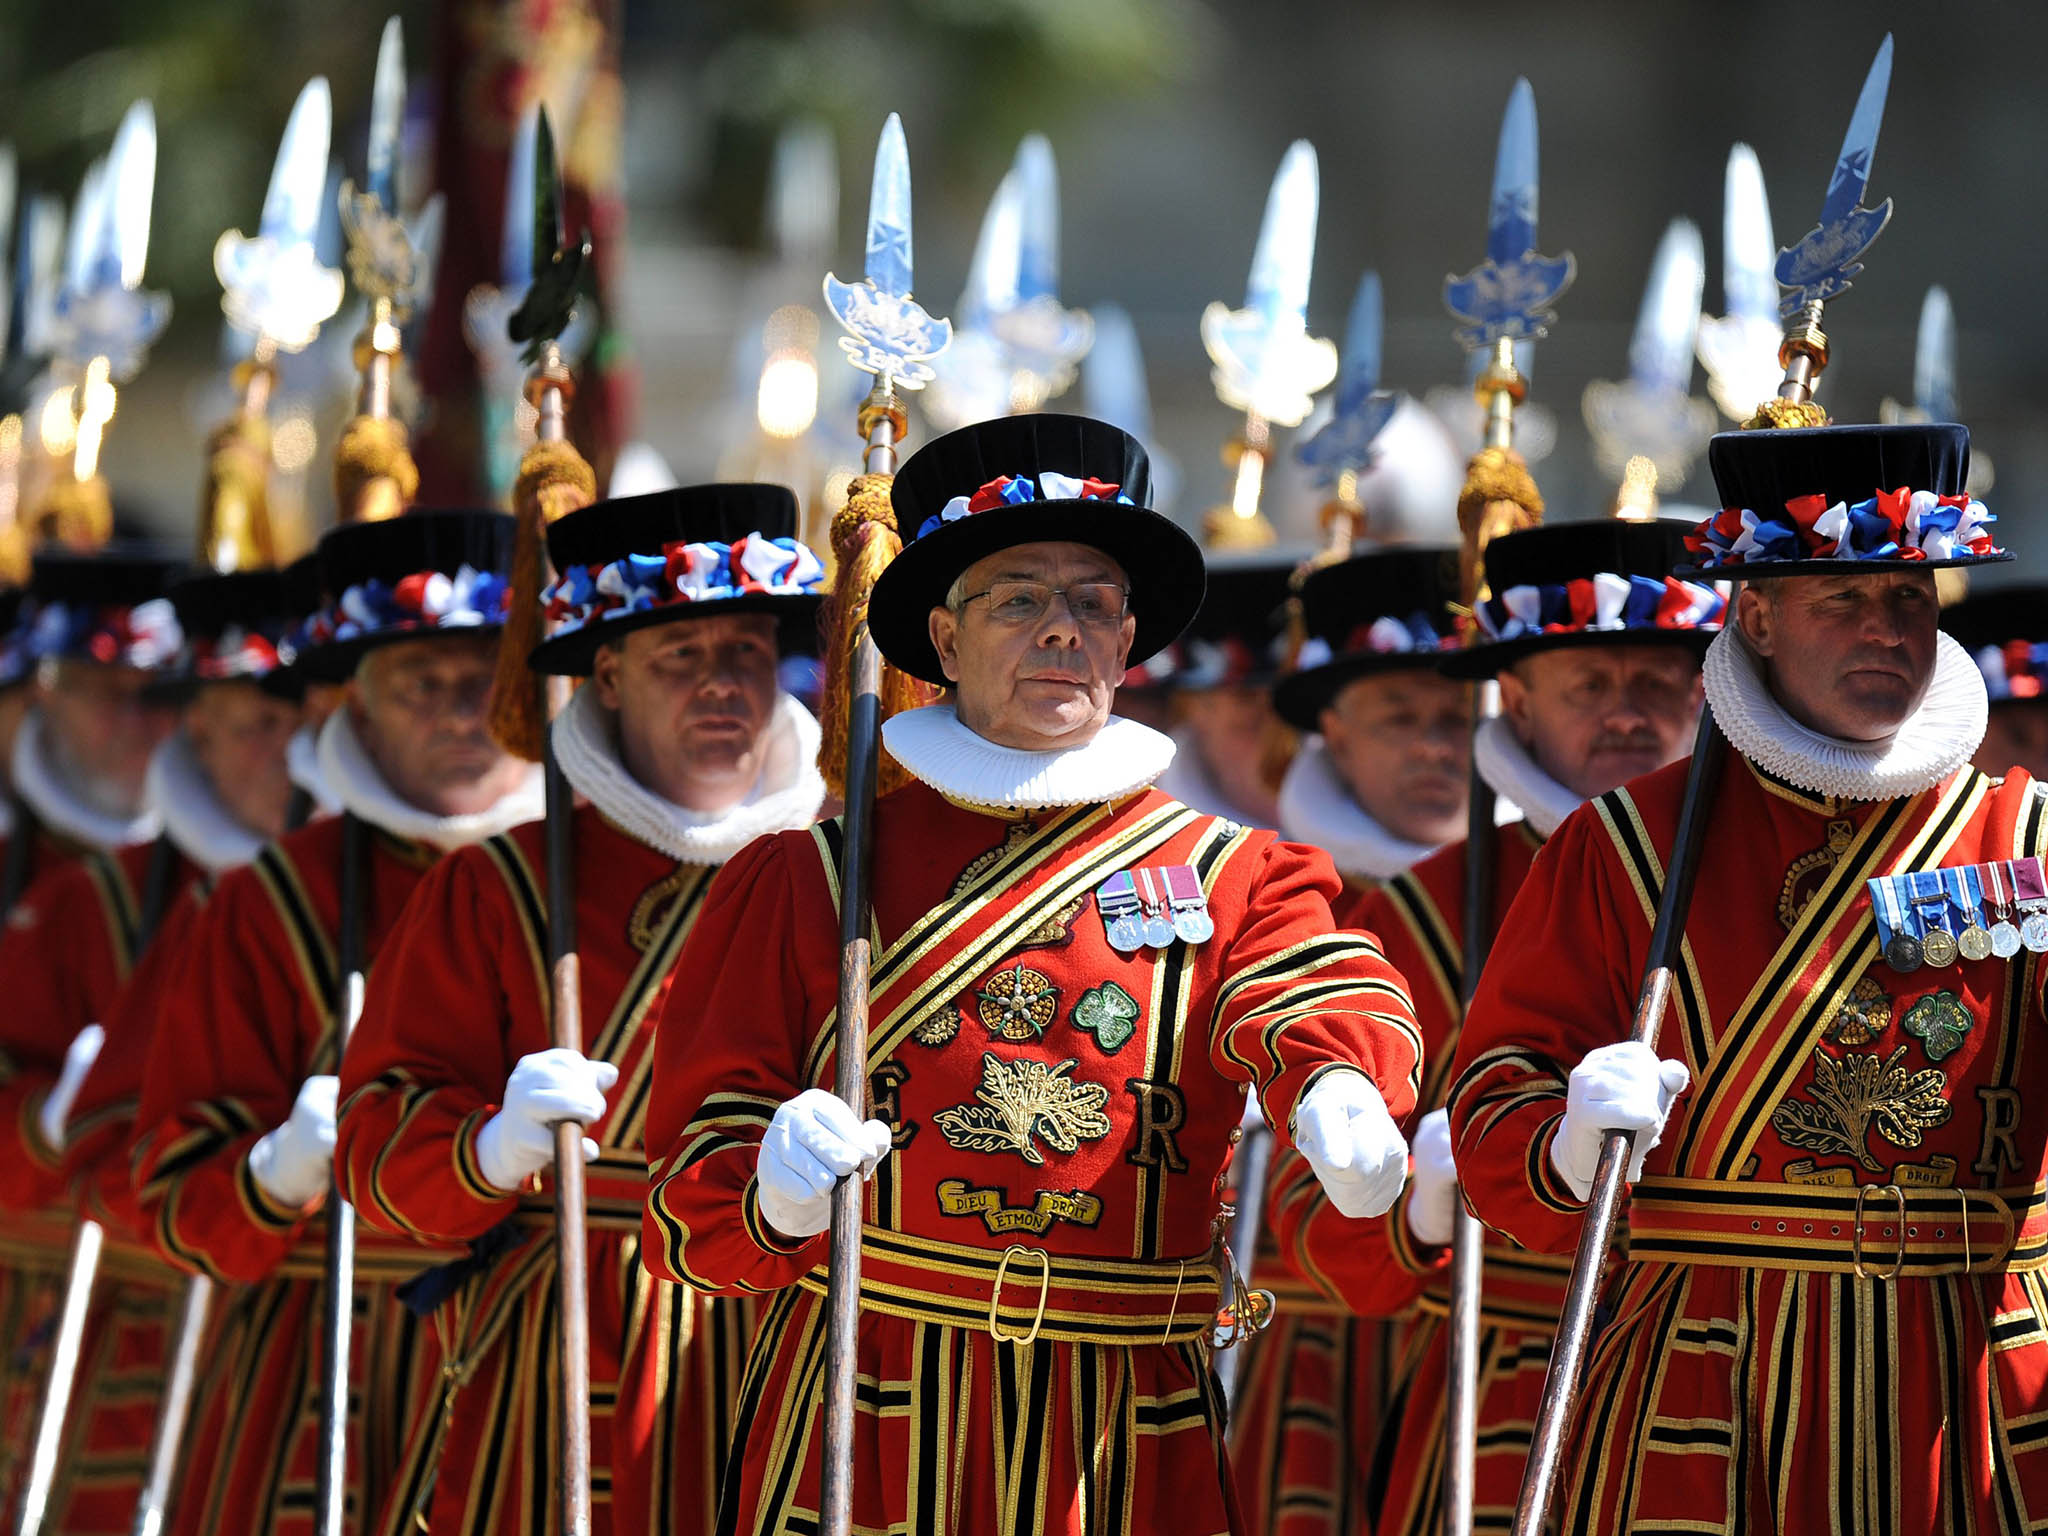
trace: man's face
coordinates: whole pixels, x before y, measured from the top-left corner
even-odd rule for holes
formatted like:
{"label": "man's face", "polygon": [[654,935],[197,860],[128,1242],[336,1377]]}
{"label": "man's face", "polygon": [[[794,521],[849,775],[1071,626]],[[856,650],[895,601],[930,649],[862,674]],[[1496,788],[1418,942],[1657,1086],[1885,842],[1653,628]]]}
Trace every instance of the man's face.
{"label": "man's face", "polygon": [[958,585],[959,605],[932,609],[928,629],[946,677],[954,684],[959,719],[987,740],[1024,750],[1046,750],[1086,744],[1104,725],[1134,637],[1135,623],[1122,592],[1129,585],[1121,565],[1090,546],[1062,542],[1023,545],[996,553],[970,567]]}
{"label": "man's face", "polygon": [[220,802],[242,826],[268,840],[283,835],[292,789],[286,763],[287,746],[302,717],[299,705],[267,694],[252,681],[225,681],[205,684],[186,710],[184,728],[195,756]]}
{"label": "man's face", "polygon": [[1891,736],[1920,703],[1933,676],[1938,630],[1938,603],[1933,572],[1890,571],[1877,573],[1779,579],[1745,587],[1737,599],[1736,620],[1744,638],[1765,663],[1772,692],[1798,721],[1826,735],[1849,741],[1881,741]]}
{"label": "man's face", "polygon": [[153,685],[158,681],[149,673],[131,668],[65,660],[38,679],[37,706],[49,729],[48,740],[54,766],[89,805],[106,814],[130,817],[140,810],[149,757],[178,724],[178,706]]}
{"label": "man's face", "polygon": [[1395,836],[1430,847],[1454,841],[1466,832],[1471,720],[1470,686],[1424,670],[1401,670],[1360,678],[1344,686],[1321,714],[1320,728],[1333,764],[1364,811]]}
{"label": "man's face", "polygon": [[491,738],[486,725],[497,641],[490,635],[461,635],[393,643],[377,648],[364,657],[350,686],[349,709],[366,750],[392,789],[407,802],[436,816],[470,815],[485,811],[521,782],[527,766],[502,752]]}
{"label": "man's face", "polygon": [[1688,753],[1703,695],[1699,662],[1690,650],[1680,645],[1655,644],[1643,646],[1568,647],[1529,654],[1500,676],[1501,707],[1518,739],[1546,774],[1584,800],[1591,799]]}
{"label": "man's face", "polygon": [[2024,769],[2037,780],[2048,779],[2048,700],[2005,701],[1991,706],[1985,737],[1974,758],[1975,765],[1987,774],[2002,775],[2015,765]]}
{"label": "man's face", "polygon": [[690,618],[632,631],[597,653],[592,683],[601,704],[615,716],[622,759],[633,777],[670,802],[698,812],[719,812],[743,801],[761,775],[763,747],[777,697],[778,648],[775,618],[763,613]]}

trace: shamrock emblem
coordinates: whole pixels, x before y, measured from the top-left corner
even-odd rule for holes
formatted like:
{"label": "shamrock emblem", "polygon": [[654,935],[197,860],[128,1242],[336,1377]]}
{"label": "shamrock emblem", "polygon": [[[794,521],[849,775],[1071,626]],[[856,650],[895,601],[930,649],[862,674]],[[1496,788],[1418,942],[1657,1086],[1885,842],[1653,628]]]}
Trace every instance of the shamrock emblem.
{"label": "shamrock emblem", "polygon": [[1134,998],[1114,981],[1107,981],[1085,992],[1076,1003],[1070,1020],[1076,1028],[1094,1035],[1100,1048],[1109,1055],[1117,1051],[1134,1035],[1139,1008]]}
{"label": "shamrock emblem", "polygon": [[1941,1062],[1962,1045],[1973,1022],[1971,1014],[1955,993],[1944,989],[1921,998],[1910,1007],[1901,1022],[1902,1030],[1922,1041],[1928,1059],[1932,1062]]}

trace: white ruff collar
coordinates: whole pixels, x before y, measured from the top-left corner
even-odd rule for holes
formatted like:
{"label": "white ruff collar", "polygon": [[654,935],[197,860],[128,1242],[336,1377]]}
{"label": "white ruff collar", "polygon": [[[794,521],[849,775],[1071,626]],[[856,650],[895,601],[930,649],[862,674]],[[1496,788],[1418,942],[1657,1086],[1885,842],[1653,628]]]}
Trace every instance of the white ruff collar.
{"label": "white ruff collar", "polygon": [[1383,826],[1358,801],[1337,770],[1322,736],[1309,736],[1304,741],[1282,781],[1277,802],[1282,832],[1289,840],[1324,848],[1344,876],[1387,881],[1435,852],[1433,847],[1403,839]]}
{"label": "white ruff collar", "polygon": [[1262,818],[1234,805],[1216,783],[1214,776],[1202,760],[1191,731],[1184,728],[1171,734],[1175,749],[1172,760],[1156,781],[1156,787],[1164,793],[1194,809],[1248,826],[1260,826]]}
{"label": "white ruff collar", "polygon": [[1577,794],[1551,777],[1525,749],[1504,716],[1494,715],[1481,722],[1474,736],[1474,764],[1480,775],[1497,796],[1519,808],[1528,825],[1539,837],[1549,838],[1560,824],[1584,803]]}
{"label": "white ruff collar", "polygon": [[1771,692],[1761,663],[1732,624],[1709,645],[1703,669],[1706,695],[1718,726],[1740,753],[1764,773],[1808,792],[1856,801],[1888,800],[1932,789],[1968,763],[1984,737],[1989,703],[1981,675],[1963,648],[1945,633],[1938,634],[1934,676],[1921,703],[1890,738],[1870,743],[1846,741],[1819,733],[1795,719]]}
{"label": "white ruff collar", "polygon": [[252,861],[263,846],[264,839],[241,824],[221,802],[193,752],[189,738],[181,729],[163,742],[151,757],[145,782],[145,801],[159,814],[165,834],[179,851],[214,875]]}
{"label": "white ruff collar", "polygon": [[1002,810],[1049,808],[1116,800],[1146,788],[1163,773],[1175,754],[1173,739],[1133,720],[1111,716],[1093,739],[1080,747],[1043,751],[1010,748],[986,740],[961,723],[951,703],[905,711],[890,718],[882,727],[883,745],[909,773],[946,796],[973,806]]}
{"label": "white ruff collar", "polygon": [[606,817],[637,840],[688,865],[720,865],[761,835],[807,826],[815,820],[826,790],[816,766],[820,735],[818,724],[799,701],[781,694],[763,743],[763,766],[745,802],[722,812],[699,814],[655,794],[629,773],[622,761],[608,719],[592,688],[581,687],[551,727],[551,741],[565,779]]}
{"label": "white ruff collar", "polygon": [[354,731],[348,708],[337,708],[321,729],[318,755],[321,778],[332,787],[343,808],[369,824],[396,837],[427,843],[445,852],[480,842],[544,815],[544,773],[539,764],[531,764],[517,787],[497,800],[488,810],[464,815],[437,816],[404,800],[388,785]]}
{"label": "white ruff collar", "polygon": [[86,804],[58,779],[55,768],[49,763],[43,739],[44,724],[38,711],[32,710],[25,715],[15,736],[10,767],[16,794],[46,827],[67,839],[95,849],[108,850],[153,839],[161,831],[158,816],[145,797],[143,808],[130,819],[108,814]]}
{"label": "white ruff collar", "polygon": [[318,730],[310,725],[302,725],[292,734],[287,747],[287,770],[294,786],[309,796],[318,812],[325,815],[338,814],[342,808],[339,800],[322,775],[319,758]]}

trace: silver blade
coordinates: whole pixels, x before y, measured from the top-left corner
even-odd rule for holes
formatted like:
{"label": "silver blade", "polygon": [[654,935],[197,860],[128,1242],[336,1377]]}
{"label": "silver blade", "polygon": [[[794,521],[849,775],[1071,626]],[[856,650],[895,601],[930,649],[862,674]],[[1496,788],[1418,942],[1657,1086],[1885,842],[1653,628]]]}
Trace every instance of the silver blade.
{"label": "silver blade", "polygon": [[151,103],[145,98],[132,104],[121,121],[108,162],[106,189],[107,207],[103,243],[99,249],[92,278],[95,282],[117,281],[122,288],[136,288],[143,276],[151,219],[156,152],[156,131]]}
{"label": "silver blade", "polygon": [[390,214],[400,212],[397,178],[401,155],[406,85],[402,23],[397,16],[390,17],[383,30],[375,68],[368,137],[365,190]]}
{"label": "silver blade", "polygon": [[533,283],[534,199],[539,110],[537,102],[522,114],[508,159],[500,254],[500,288],[508,295],[523,294]]}
{"label": "silver blade", "polygon": [[1885,35],[1862,86],[1827,192],[1820,221],[1824,227],[1836,223],[1860,205],[1868,182],[1884,110],[1891,72],[1893,45],[1891,34]]}
{"label": "silver blade", "polygon": [[1057,297],[1059,282],[1059,195],[1056,163],[1050,143],[1041,133],[1031,133],[1022,140],[1014,157],[1011,175],[1015,177],[1020,219],[1016,296],[1020,303],[1044,296]]}
{"label": "silver blade", "polygon": [[834,141],[828,127],[816,120],[803,120],[787,124],[778,136],[773,159],[768,204],[768,233],[779,258],[794,265],[823,265],[834,242],[838,221],[838,179]]}
{"label": "silver blade", "polygon": [[1697,227],[1689,219],[1673,219],[1657,248],[1629,351],[1630,377],[1650,388],[1684,394],[1689,387],[1705,277],[1703,240]]}
{"label": "silver blade", "polygon": [[281,249],[314,244],[327,203],[325,193],[331,117],[330,89],[324,77],[315,76],[302,89],[284,131],[263,206],[259,233],[275,242]]}
{"label": "silver blade", "polygon": [[107,160],[103,157],[91,162],[84,173],[74,201],[68,225],[63,266],[62,290],[67,293],[84,293],[90,285],[92,271],[107,221]]}
{"label": "silver blade", "polygon": [[910,294],[915,274],[911,224],[911,186],[906,144],[899,115],[891,112],[881,132],[875,157],[865,249],[865,276],[882,293],[900,296]]}
{"label": "silver blade", "polygon": [[1287,320],[1304,324],[1312,269],[1319,200],[1319,178],[1316,151],[1307,140],[1296,140],[1287,150],[1270,187],[1248,282],[1246,308],[1264,317],[1270,329]]}
{"label": "silver blade", "polygon": [[1018,174],[1014,169],[1005,173],[983,216],[956,314],[956,322],[962,330],[983,330],[991,316],[1012,310],[1020,301],[1019,284],[1022,256],[1024,211]]}
{"label": "silver blade", "polygon": [[1093,307],[1094,342],[1082,370],[1082,394],[1086,414],[1107,421],[1141,439],[1149,437],[1151,426],[1151,407],[1143,357],[1135,327],[1128,313],[1119,305],[1103,304]]}
{"label": "silver blade", "polygon": [[1526,78],[1518,78],[1505,111],[1498,141],[1495,174],[1489,202],[1487,256],[1496,263],[1511,264],[1536,248],[1537,234],[1539,165],[1537,121],[1533,90]]}
{"label": "silver blade", "polygon": [[1730,150],[1724,181],[1724,305],[1726,314],[1760,318],[1776,324],[1778,307],[1778,286],[1773,270],[1776,248],[1766,190],[1758,158],[1748,144],[1736,143]]}
{"label": "silver blade", "polygon": [[1916,344],[1914,382],[1914,404],[1932,422],[1955,422],[1955,329],[1952,305],[1945,288],[1937,284],[1927,290],[1920,315]]}
{"label": "silver blade", "polygon": [[1382,363],[1383,308],[1380,278],[1374,270],[1362,274],[1349,315],[1334,406],[1338,414],[1349,412],[1378,388]]}

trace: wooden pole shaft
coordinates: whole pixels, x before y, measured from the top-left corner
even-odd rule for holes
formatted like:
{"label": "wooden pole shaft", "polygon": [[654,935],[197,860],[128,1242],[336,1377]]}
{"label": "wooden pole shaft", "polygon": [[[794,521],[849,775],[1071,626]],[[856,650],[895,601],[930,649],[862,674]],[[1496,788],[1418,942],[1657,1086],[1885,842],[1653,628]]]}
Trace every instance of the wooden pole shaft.
{"label": "wooden pole shaft", "polygon": [[[588,1257],[583,1126],[573,1120],[555,1124],[555,1224],[559,1321],[558,1368],[562,1398],[559,1450],[562,1536],[587,1536],[591,1528],[591,1480]],[[575,927],[573,795],[549,745],[546,758],[546,822],[551,969],[552,1043],[558,1048],[582,1051],[580,968]]]}
{"label": "wooden pole shaft", "polygon": [[[1543,1536],[1582,1377],[1601,1273],[1622,1206],[1630,1138],[1626,1131],[1609,1131],[1603,1142],[1538,1412],[1512,1530],[1514,1536]],[[1629,1039],[1654,1047],[1668,1002],[1708,820],[1724,758],[1722,739],[1709,709],[1702,711],[1675,840],[1659,905]]]}
{"label": "wooden pole shaft", "polygon": [[40,1536],[45,1524],[97,1269],[104,1240],[103,1230],[96,1221],[84,1220],[77,1225],[68,1269],[64,1301],[50,1353],[49,1367],[38,1409],[29,1462],[21,1494],[16,1525],[17,1536]]}

